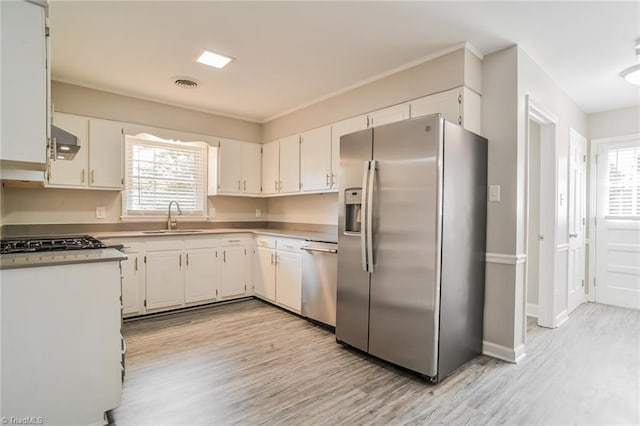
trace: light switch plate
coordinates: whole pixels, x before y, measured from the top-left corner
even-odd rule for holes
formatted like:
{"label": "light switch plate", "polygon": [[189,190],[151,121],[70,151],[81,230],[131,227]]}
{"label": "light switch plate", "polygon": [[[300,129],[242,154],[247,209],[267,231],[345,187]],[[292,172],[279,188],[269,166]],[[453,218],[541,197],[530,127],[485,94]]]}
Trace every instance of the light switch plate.
{"label": "light switch plate", "polygon": [[100,207],[96,207],[96,218],[99,219],[104,219],[106,215],[105,208],[106,207],[101,206]]}
{"label": "light switch plate", "polygon": [[489,185],[489,201],[496,202],[500,201],[501,197],[500,190],[500,185]]}
{"label": "light switch plate", "polygon": [[256,218],[258,218],[262,216],[261,209],[257,209],[256,208],[255,213]]}

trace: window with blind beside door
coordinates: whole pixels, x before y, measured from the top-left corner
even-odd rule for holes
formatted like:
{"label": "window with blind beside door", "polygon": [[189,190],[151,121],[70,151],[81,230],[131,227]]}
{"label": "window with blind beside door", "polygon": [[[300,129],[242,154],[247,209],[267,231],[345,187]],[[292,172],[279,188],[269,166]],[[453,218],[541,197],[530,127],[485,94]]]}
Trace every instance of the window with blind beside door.
{"label": "window with blind beside door", "polygon": [[123,196],[123,217],[146,216],[166,216],[169,202],[174,200],[179,203],[184,215],[204,217],[206,213],[207,144],[202,142],[183,142],[169,141],[147,135],[127,136],[125,140],[125,190]]}
{"label": "window with blind beside door", "polygon": [[640,147],[626,147],[624,148],[614,148],[607,151],[608,172],[607,176],[608,190],[608,200],[606,211],[606,216],[611,218],[628,219],[640,219]]}

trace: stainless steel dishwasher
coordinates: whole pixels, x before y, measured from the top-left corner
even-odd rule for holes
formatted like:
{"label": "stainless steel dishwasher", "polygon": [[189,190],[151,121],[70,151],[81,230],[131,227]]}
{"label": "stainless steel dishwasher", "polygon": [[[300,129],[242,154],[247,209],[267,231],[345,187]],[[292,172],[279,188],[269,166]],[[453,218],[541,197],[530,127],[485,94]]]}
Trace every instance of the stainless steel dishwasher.
{"label": "stainless steel dishwasher", "polygon": [[309,242],[301,248],[303,250],[302,263],[302,315],[308,318],[335,328],[336,322],[337,272],[337,243]]}

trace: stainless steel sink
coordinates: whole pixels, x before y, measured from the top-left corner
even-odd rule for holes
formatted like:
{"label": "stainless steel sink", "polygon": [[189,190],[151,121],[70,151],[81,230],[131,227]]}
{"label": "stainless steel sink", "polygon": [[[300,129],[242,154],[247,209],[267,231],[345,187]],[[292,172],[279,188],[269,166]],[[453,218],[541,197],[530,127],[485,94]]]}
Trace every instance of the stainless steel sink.
{"label": "stainless steel sink", "polygon": [[143,234],[188,234],[204,232],[203,230],[188,230],[183,229],[179,230],[158,230],[142,231]]}

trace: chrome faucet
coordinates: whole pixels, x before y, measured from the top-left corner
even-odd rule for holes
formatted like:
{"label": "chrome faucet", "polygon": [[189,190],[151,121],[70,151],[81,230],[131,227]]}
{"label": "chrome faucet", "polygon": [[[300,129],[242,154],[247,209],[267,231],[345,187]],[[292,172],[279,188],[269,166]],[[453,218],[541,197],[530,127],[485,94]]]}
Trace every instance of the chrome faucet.
{"label": "chrome faucet", "polygon": [[168,208],[168,220],[167,222],[168,230],[172,230],[176,229],[177,225],[177,220],[174,218],[172,218],[171,211],[171,207],[173,203],[175,203],[178,213],[178,215],[182,215],[182,211],[178,202],[174,200],[170,202]]}

